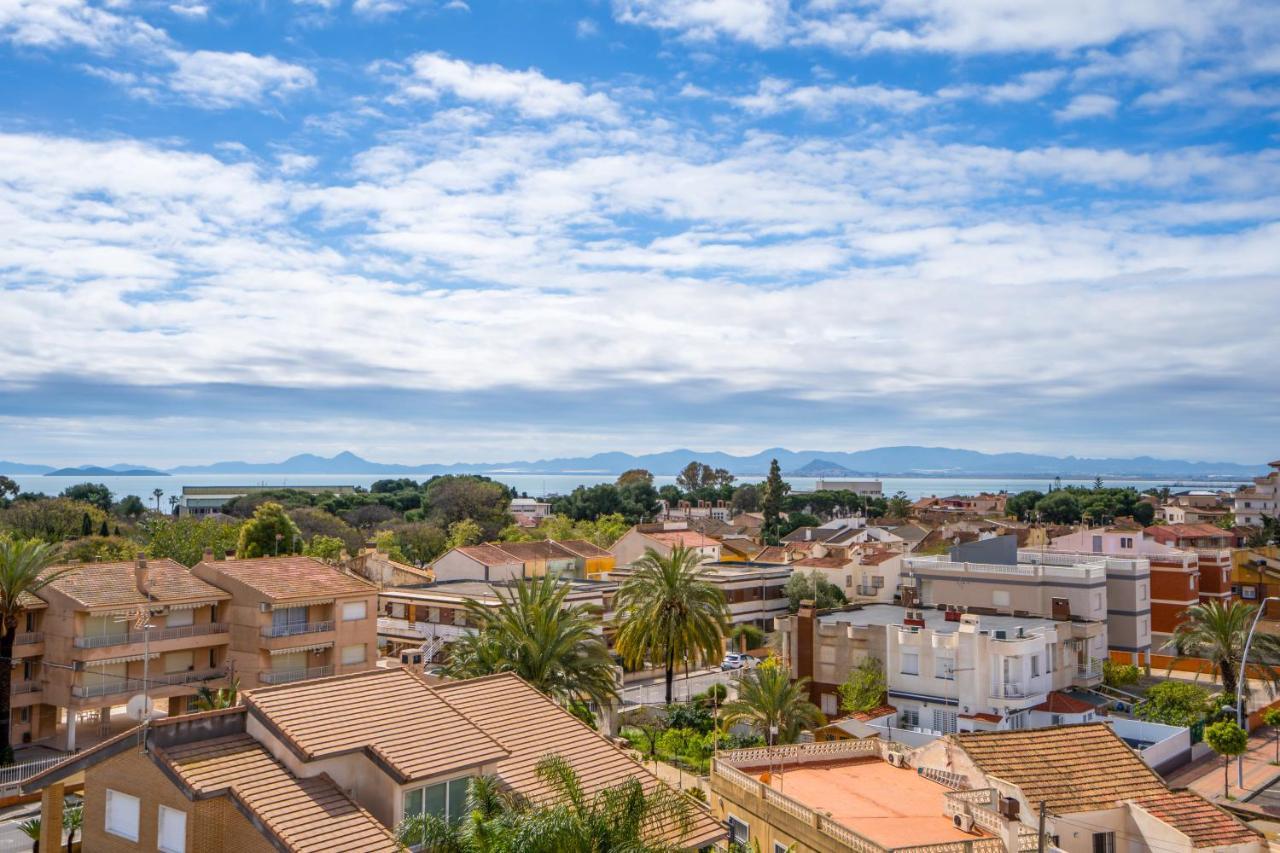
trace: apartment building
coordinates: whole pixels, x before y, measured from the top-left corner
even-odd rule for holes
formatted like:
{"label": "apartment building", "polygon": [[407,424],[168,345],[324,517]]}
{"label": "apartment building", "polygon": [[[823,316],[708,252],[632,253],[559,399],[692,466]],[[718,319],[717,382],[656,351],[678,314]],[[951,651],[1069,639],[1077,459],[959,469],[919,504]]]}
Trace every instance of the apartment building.
{"label": "apartment building", "polygon": [[[787,614],[789,601],[785,593],[785,586],[792,573],[790,566],[752,561],[715,561],[701,564],[702,578],[715,586],[724,594],[730,613],[730,624],[752,624],[765,630],[772,630],[774,618]],[[609,574],[611,580],[622,583],[633,574],[633,569],[625,564]]]}
{"label": "apartment building", "polygon": [[19,616],[10,672],[11,710],[10,728],[11,745],[29,743],[55,734],[58,709],[43,702],[44,695],[43,670],[45,647],[43,620],[48,604],[30,593],[23,593],[20,599],[22,610]]}
{"label": "apartment building", "polygon": [[728,501],[720,500],[714,501],[700,500],[695,503],[683,500],[678,501],[673,505],[665,500],[661,500],[659,511],[655,517],[655,521],[695,521],[709,519],[724,523],[728,523],[733,516],[733,511]]}
{"label": "apartment building", "polygon": [[513,498],[510,503],[509,510],[520,526],[529,527],[535,527],[542,521],[552,515],[552,503],[545,501],[541,501],[531,498]]}
{"label": "apartment building", "polygon": [[437,559],[430,567],[436,581],[465,580],[475,579],[495,582],[519,579],[524,576],[524,565],[521,560],[490,544],[455,547]]}
{"label": "apartment building", "polygon": [[1255,478],[1252,485],[1237,490],[1232,497],[1233,512],[1237,524],[1254,527],[1261,527],[1264,518],[1280,519],[1280,460],[1267,463],[1272,472],[1263,477]]}
{"label": "apartment building", "polygon": [[650,549],[662,556],[668,556],[677,547],[683,547],[696,552],[703,561],[713,562],[721,560],[721,546],[719,541],[679,523],[639,524],[633,527],[608,549],[615,557],[618,566],[626,566],[640,559]]}
{"label": "apartment building", "polygon": [[[1233,590],[1243,601],[1256,603],[1272,596],[1280,596],[1280,546],[1271,546],[1238,549],[1233,552],[1233,563],[1232,578]],[[1274,619],[1280,616],[1280,604],[1268,601],[1266,619]]]}
{"label": "apartment building", "polygon": [[839,713],[838,687],[866,658],[880,660],[886,676],[889,703],[898,710],[897,728],[932,734],[991,727],[1020,728],[1028,724],[1028,713],[1048,700],[1052,693],[1071,687],[1094,687],[1102,681],[1100,659],[1107,654],[1106,623],[1092,621],[965,613],[955,610],[925,609],[876,604],[852,607],[816,615],[812,607],[804,604],[796,615],[776,620],[793,677],[809,677],[811,698],[828,716]]}
{"label": "apartment building", "polygon": [[478,580],[501,582],[525,578],[536,578],[548,573],[559,577],[582,578],[607,573],[616,563],[613,553],[584,540],[541,540],[521,542],[491,542],[478,545],[457,547],[445,553],[432,564],[433,577],[438,581],[461,580]]}
{"label": "apartment building", "polygon": [[1035,849],[1042,812],[1047,838],[1043,849],[1065,853],[1099,853],[1153,851],[1213,851],[1217,853],[1260,853],[1268,848],[1264,838],[1235,817],[1191,791],[1170,789],[1106,723],[1093,723],[1028,730],[962,733],[950,735],[912,753],[904,764],[915,773],[947,781],[958,793],[952,797],[954,815],[973,825],[996,830],[1003,820],[1016,825],[1017,833],[1005,837],[1031,838],[1024,850]]}
{"label": "apartment building", "polygon": [[1197,586],[1198,599],[1203,603],[1214,599],[1224,601],[1231,598],[1232,549],[1241,543],[1234,533],[1211,524],[1171,524],[1149,527],[1144,530],[1144,535],[1159,543],[1196,556],[1199,575]]}
{"label": "apartment building", "polygon": [[161,709],[173,714],[185,713],[201,685],[222,686],[229,671],[231,635],[227,615],[231,594],[198,578],[174,560],[138,558],[134,561],[93,563],[78,566],[38,591],[45,606],[32,606],[27,612],[37,617],[25,623],[39,630],[23,638],[23,679],[15,692],[15,739],[22,742],[52,738],[59,749],[75,750],[84,733],[99,736],[111,733],[111,708],[125,705],[131,698],[145,693]]}
{"label": "apartment building", "polygon": [[[392,831],[407,815],[461,816],[470,779],[489,774],[517,796],[535,798],[547,794],[535,768],[550,753],[561,757],[574,769],[586,797],[634,777],[650,792],[664,784],[612,744],[513,674],[431,685],[412,671],[399,667],[248,691],[240,707],[152,723],[143,749],[138,728],[68,760],[26,782],[24,791],[43,789],[42,822],[49,827],[47,849],[58,850],[61,805],[66,781],[80,773],[84,779],[84,849],[101,853],[146,850],[186,853],[297,851],[371,853],[398,850]],[[708,813],[694,806],[687,826],[664,820],[652,828],[655,838],[697,850],[721,842],[726,834]]]}
{"label": "apartment building", "polygon": [[225,621],[230,623],[230,660],[244,689],[362,671],[377,665],[377,585],[309,557],[298,556],[216,560],[208,553],[190,572],[196,577],[229,594]]}

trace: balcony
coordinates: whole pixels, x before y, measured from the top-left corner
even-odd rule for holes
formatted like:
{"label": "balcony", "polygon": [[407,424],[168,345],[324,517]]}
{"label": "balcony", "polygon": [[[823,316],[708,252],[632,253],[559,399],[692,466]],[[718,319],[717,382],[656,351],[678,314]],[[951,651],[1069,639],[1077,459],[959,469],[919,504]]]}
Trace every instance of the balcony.
{"label": "balcony", "polygon": [[328,677],[333,675],[333,666],[323,666],[311,668],[261,672],[258,677],[263,683],[271,685],[283,684],[312,679]]}
{"label": "balcony", "polygon": [[331,620],[326,621],[266,626],[262,628],[261,635],[265,638],[291,637],[295,636],[333,631],[335,623]]}
{"label": "balcony", "polygon": [[42,689],[42,683],[38,681],[20,681],[11,683],[11,694],[15,696],[40,692]]}
{"label": "balcony", "polygon": [[426,640],[438,638],[447,641],[452,641],[473,633],[474,629],[459,625],[427,622],[411,622],[406,619],[387,617],[379,617],[377,621],[377,631],[379,635]]}
{"label": "balcony", "polygon": [[1025,686],[1015,683],[1005,683],[995,685],[992,689],[991,699],[1024,699],[1033,695]]}
{"label": "balcony", "polygon": [[1075,681],[1080,682],[1084,682],[1088,685],[1100,683],[1103,677],[1103,663],[1100,659],[1090,658],[1086,663],[1077,663],[1075,675]]}
{"label": "balcony", "polygon": [[133,631],[101,636],[77,636],[72,639],[74,648],[93,649],[119,645],[140,644],[148,641],[153,643],[169,640],[204,636],[229,632],[229,626],[224,623],[207,623],[198,625],[153,629],[146,631]]}
{"label": "balcony", "polygon": [[72,685],[72,696],[79,698],[91,698],[124,694],[142,693],[146,690],[153,690],[213,680],[225,677],[226,673],[224,669],[209,670],[151,675],[145,680],[133,678],[110,678],[99,684],[79,685]]}
{"label": "balcony", "polygon": [[42,632],[26,632],[16,634],[14,642],[15,646],[31,645],[43,642],[44,637]]}

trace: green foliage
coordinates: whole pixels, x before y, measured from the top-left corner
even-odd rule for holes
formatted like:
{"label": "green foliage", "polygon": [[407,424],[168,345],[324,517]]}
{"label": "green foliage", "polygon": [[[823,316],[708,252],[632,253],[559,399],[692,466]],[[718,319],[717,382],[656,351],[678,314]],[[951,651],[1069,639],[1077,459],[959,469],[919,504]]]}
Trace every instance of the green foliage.
{"label": "green foliage", "polygon": [[82,515],[80,532],[82,537],[92,536],[93,532],[93,520],[87,512]]}
{"label": "green foliage", "polygon": [[484,541],[484,533],[479,524],[468,518],[453,523],[449,526],[446,541],[446,548],[454,548],[478,544]]}
{"label": "green foliage", "polygon": [[1247,750],[1248,736],[1244,729],[1235,722],[1230,720],[1225,720],[1206,726],[1204,733],[1204,740],[1217,754],[1225,756],[1234,756],[1242,754]]}
{"label": "green foliage", "polygon": [[196,696],[196,706],[198,710],[205,711],[232,708],[239,704],[239,692],[240,686],[238,677],[233,676],[226,687],[213,689],[206,685],[202,685],[198,688]]}
{"label": "green foliage", "polygon": [[321,535],[316,535],[303,547],[303,554],[330,564],[335,565],[341,561],[345,546],[343,540],[336,537]]}
{"label": "green foliage", "polygon": [[16,500],[0,513],[0,529],[8,530],[15,538],[24,539],[36,538],[48,543],[56,543],[82,535],[84,517],[88,514],[90,521],[90,534],[106,517],[106,512],[91,504],[60,497],[26,500]]}
{"label": "green foliage", "polygon": [[[725,705],[723,717],[727,726],[742,722],[751,727],[754,732],[777,743],[794,743],[802,732],[824,724],[825,718],[817,707],[807,699],[809,678],[800,678],[793,682],[786,668],[781,665],[762,665],[746,672],[739,683],[738,698]],[[770,734],[776,728],[776,735]]]}
{"label": "green foliage", "polygon": [[802,571],[793,572],[783,589],[789,600],[789,612],[796,613],[802,600],[813,600],[818,609],[827,609],[847,604],[847,598],[842,589],[829,582],[821,572],[815,571],[807,574]]}
{"label": "green foliage", "polygon": [[[1247,634],[1257,611],[1256,606],[1242,601],[1212,601],[1187,607],[1168,644],[1179,658],[1190,657],[1206,659],[1211,662],[1221,679],[1225,693],[1234,697],[1242,666],[1243,652]],[[1280,637],[1260,631],[1255,633],[1251,644],[1249,665],[1252,677],[1265,679],[1273,692],[1280,684],[1280,677],[1274,668],[1280,664]]]}
{"label": "green foliage", "polygon": [[135,519],[141,517],[146,511],[145,505],[140,497],[136,495],[127,495],[118,503],[113,508],[114,514],[121,517]]}
{"label": "green foliage", "polygon": [[735,489],[731,501],[731,507],[735,515],[740,513],[755,512],[759,511],[761,503],[761,495],[760,490],[755,484],[745,484]]}
{"label": "green foliage", "polygon": [[796,511],[787,513],[785,518],[781,519],[776,531],[778,536],[785,536],[793,531],[803,527],[819,527],[822,522],[818,517],[804,512]]}
{"label": "green foliage", "polygon": [[1141,670],[1137,665],[1116,663],[1107,658],[1103,660],[1103,677],[1105,685],[1115,688],[1124,687],[1138,683],[1141,677]]}
{"label": "green foliage", "polygon": [[297,525],[288,517],[283,506],[277,503],[267,502],[258,507],[253,517],[241,527],[236,550],[238,557],[244,558],[295,554],[301,552],[302,538]]}
{"label": "green foliage", "polygon": [[616,486],[621,487],[636,484],[641,484],[652,486],[654,481],[654,477],[652,473],[644,469],[630,469],[622,473],[615,481]]}
{"label": "green foliage", "polygon": [[1190,726],[1201,721],[1212,709],[1209,691],[1198,684],[1180,680],[1169,680],[1156,685],[1149,689],[1144,700],[1135,707],[1133,715],[1139,719],[1176,726]]}
{"label": "green foliage", "polygon": [[866,510],[867,502],[863,497],[854,492],[846,490],[821,490],[821,491],[787,494],[782,505],[787,512],[810,512],[822,518],[829,519],[838,513],[847,514]]}
{"label": "green foliage", "polygon": [[618,627],[614,647],[630,667],[638,668],[649,660],[664,667],[666,678],[666,702],[672,702],[674,673],[677,662],[687,660],[694,662],[719,660],[728,623],[728,608],[720,589],[704,578],[698,552],[677,545],[666,558],[649,548],[634,565],[633,574],[624,581],[613,601]]}
{"label": "green foliage", "polygon": [[140,521],[140,529],[146,540],[146,553],[153,558],[170,558],[190,568],[202,560],[205,549],[212,550],[215,559],[223,559],[227,551],[236,548],[239,540],[241,524],[216,518],[199,519],[188,516],[176,518],[164,516],[151,516]]}
{"label": "green foliage", "polygon": [[374,540],[376,549],[385,554],[393,561],[407,563],[407,557],[401,550],[394,531],[390,530],[383,530],[375,533]]}
{"label": "green foliage", "polygon": [[40,840],[42,825],[42,819],[38,816],[36,816],[17,823],[16,825],[19,830],[30,839],[36,842]]}
{"label": "green foliage", "polygon": [[675,729],[685,729],[700,733],[706,733],[711,731],[713,724],[712,714],[706,706],[695,704],[684,704],[674,703],[666,706],[666,721],[668,726]]}
{"label": "green foliage", "polygon": [[621,513],[611,513],[592,520],[576,520],[564,514],[555,514],[545,519],[532,529],[513,525],[502,530],[500,537],[503,541],[540,541],[548,539],[559,541],[575,539],[585,540],[604,548],[608,548],[626,533],[631,526]]}
{"label": "green foliage", "polygon": [[695,492],[702,489],[715,489],[730,486],[736,478],[725,469],[714,469],[710,466],[696,461],[690,461],[676,477],[676,484],[688,492]]}
{"label": "green foliage", "polygon": [[452,677],[468,678],[510,671],[563,704],[587,697],[602,705],[616,697],[615,665],[596,629],[599,623],[598,614],[589,606],[564,604],[570,588],[548,575],[536,579],[518,581],[514,587],[499,594],[500,605],[492,608],[470,600],[466,602],[467,622],[478,630],[452,643],[445,672]]}
{"label": "green foliage", "polygon": [[7,506],[9,500],[19,494],[21,489],[15,481],[4,475],[0,475],[0,507]]}
{"label": "green foliage", "polygon": [[1266,709],[1262,714],[1262,721],[1267,727],[1276,728],[1280,727],[1280,707],[1273,706]]}
{"label": "green foliage", "polygon": [[761,489],[761,506],[764,517],[763,532],[767,540],[772,539],[776,540],[784,498],[790,487],[782,479],[779,463],[776,458],[771,461],[769,473]]}
{"label": "green foliage", "polygon": [[762,629],[751,623],[740,623],[731,628],[727,635],[730,641],[738,646],[739,651],[744,652],[750,649],[760,648],[766,640],[766,634]]}
{"label": "green foliage", "polygon": [[112,507],[112,495],[106,484],[86,482],[69,486],[62,491],[60,496],[71,500],[83,502],[99,508],[104,512],[110,511]]}
{"label": "green foliage", "polygon": [[905,492],[900,490],[893,495],[888,501],[887,512],[888,516],[894,518],[905,518],[910,515],[912,504]]}
{"label": "green foliage", "polygon": [[471,475],[452,475],[431,478],[425,485],[423,502],[429,509],[426,519],[447,530],[454,523],[466,520],[474,521],[482,530],[482,540],[492,538],[512,520],[509,511],[511,492],[507,487],[488,478]]}
{"label": "green foliage", "polygon": [[1056,524],[1067,524],[1079,522],[1081,518],[1080,502],[1076,496],[1069,491],[1060,489],[1047,495],[1036,503],[1034,510],[1041,521]]}
{"label": "green foliage", "polygon": [[852,713],[869,711],[883,704],[887,689],[887,682],[882,661],[873,657],[867,657],[850,672],[849,676],[838,688],[841,710]]}
{"label": "green foliage", "polygon": [[391,530],[392,538],[402,557],[402,561],[420,568],[425,567],[448,549],[448,533],[433,522],[418,521],[395,526]]}
{"label": "green foliage", "polygon": [[593,729],[597,728],[597,720],[588,703],[579,699],[575,699],[570,701],[567,707],[570,713],[586,725]]}
{"label": "green foliage", "polygon": [[290,518],[297,526],[304,541],[309,542],[318,536],[340,539],[349,555],[356,555],[365,544],[365,536],[349,523],[321,508],[308,506],[289,509],[288,514]]}
{"label": "green foliage", "polygon": [[553,503],[553,511],[577,522],[593,520],[605,516],[619,515],[628,526],[647,520],[657,512],[659,494],[649,482],[634,481],[624,485],[600,484],[589,487],[579,486],[568,495],[556,499]]}
{"label": "green foliage", "polygon": [[727,697],[728,690],[726,685],[722,683],[717,682],[712,684],[704,691],[694,695],[693,700],[694,704],[700,707],[706,708],[715,705],[723,704]]}
{"label": "green foliage", "polygon": [[141,547],[135,542],[122,537],[112,536],[90,536],[66,543],[61,549],[60,560],[65,561],[92,562],[99,561],[116,562],[134,559]]}

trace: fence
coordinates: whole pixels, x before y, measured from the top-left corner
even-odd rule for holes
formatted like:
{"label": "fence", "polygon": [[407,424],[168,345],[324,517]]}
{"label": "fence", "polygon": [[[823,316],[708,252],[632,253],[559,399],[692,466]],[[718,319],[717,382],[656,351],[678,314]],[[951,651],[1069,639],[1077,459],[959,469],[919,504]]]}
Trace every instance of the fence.
{"label": "fence", "polygon": [[66,753],[36,760],[31,762],[4,767],[0,767],[0,797],[12,796],[19,793],[19,786],[28,779],[65,760],[71,753]]}

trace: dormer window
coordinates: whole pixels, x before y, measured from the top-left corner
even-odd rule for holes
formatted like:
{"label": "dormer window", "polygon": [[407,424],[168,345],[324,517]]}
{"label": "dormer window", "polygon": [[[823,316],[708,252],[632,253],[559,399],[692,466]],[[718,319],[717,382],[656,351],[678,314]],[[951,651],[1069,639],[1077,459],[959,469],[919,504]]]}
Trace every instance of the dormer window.
{"label": "dormer window", "polygon": [[469,784],[472,777],[463,777],[445,782],[406,791],[403,796],[404,817],[408,818],[417,815],[434,815],[452,822],[460,819],[466,815],[466,798]]}

